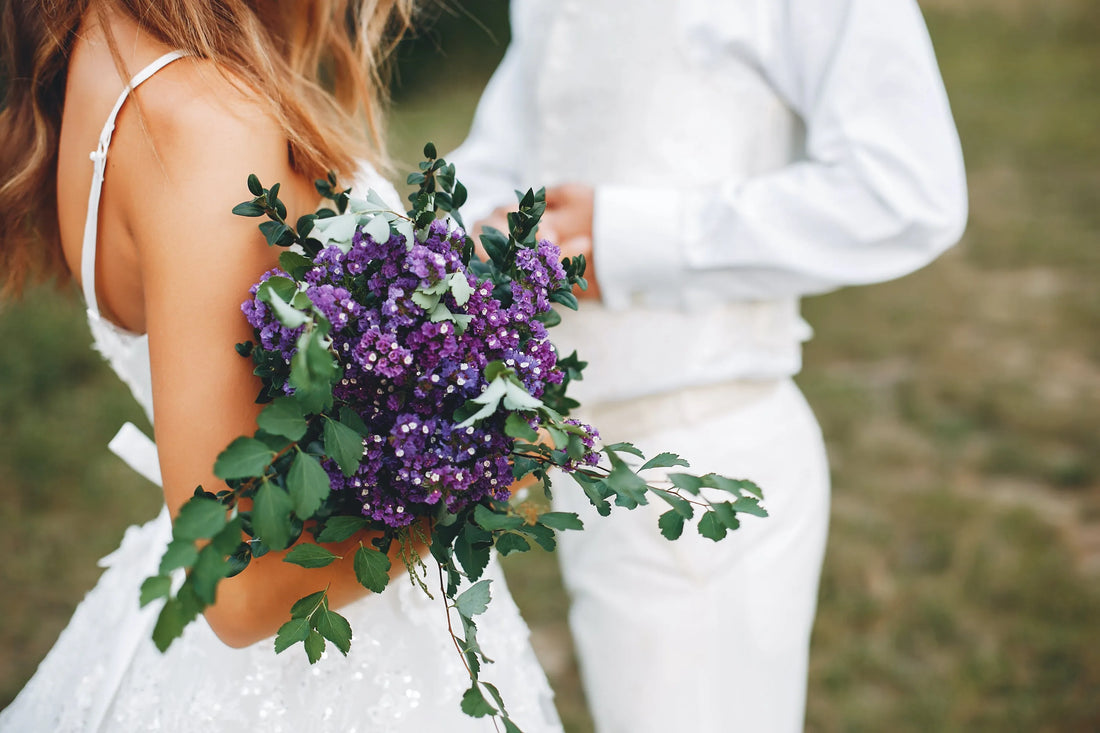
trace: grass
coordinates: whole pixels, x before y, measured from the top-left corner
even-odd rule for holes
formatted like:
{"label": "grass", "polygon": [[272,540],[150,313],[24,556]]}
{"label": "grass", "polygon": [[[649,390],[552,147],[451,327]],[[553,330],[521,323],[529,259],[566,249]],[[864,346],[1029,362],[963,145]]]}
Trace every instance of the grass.
{"label": "grass", "polygon": [[[934,265],[896,282],[839,292],[806,301],[804,311],[817,330],[799,381],[818,414],[829,442],[835,488],[831,534],[814,637],[807,728],[812,731],[1091,731],[1100,729],[1100,341],[1100,206],[1100,57],[1092,46],[1100,30],[1100,6],[1087,0],[1028,3],[1021,0],[926,1],[924,5],[966,151],[971,193],[971,220],[963,242]],[[94,560],[116,546],[125,525],[156,514],[158,493],[101,448],[123,420],[140,418],[125,393],[89,350],[75,298],[38,290],[24,303],[0,310],[0,523],[0,586],[5,589],[0,676],[0,705],[16,693],[98,574]],[[415,161],[420,144],[431,137],[445,151],[461,140],[484,76],[502,48],[473,36],[442,33],[437,38],[449,60],[442,70],[409,62],[397,100],[393,137],[397,157]],[[512,590],[526,613],[569,731],[590,731],[564,621],[565,603],[552,556],[533,553],[507,562]],[[500,14],[490,24],[500,37]]]}

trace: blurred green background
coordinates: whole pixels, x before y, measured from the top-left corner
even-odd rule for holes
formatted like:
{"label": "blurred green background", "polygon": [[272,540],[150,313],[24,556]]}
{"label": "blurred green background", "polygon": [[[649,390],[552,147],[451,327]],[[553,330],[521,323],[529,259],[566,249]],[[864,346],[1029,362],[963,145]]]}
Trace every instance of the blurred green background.
{"label": "blurred green background", "polygon": [[[924,8],[963,140],[971,193],[971,223],[961,244],[927,269],[897,282],[839,292],[805,301],[804,312],[816,329],[799,382],[819,415],[829,444],[834,484],[832,524],[813,645],[807,730],[816,731],[1100,731],[1100,123],[1100,4],[1092,0],[924,0]],[[129,397],[92,351],[76,294],[36,289],[21,303],[0,305],[0,590],[0,706],[17,693],[99,573],[94,561],[115,548],[126,525],[155,516],[160,494],[106,451],[105,444],[123,420],[142,422]],[[401,49],[391,133],[394,157],[413,162],[427,138],[446,151],[463,139],[480,90],[507,41],[506,5],[500,0],[465,0],[465,10],[454,1]],[[507,563],[514,594],[526,614],[569,731],[590,731],[564,620],[565,603],[552,556],[531,554]]]}

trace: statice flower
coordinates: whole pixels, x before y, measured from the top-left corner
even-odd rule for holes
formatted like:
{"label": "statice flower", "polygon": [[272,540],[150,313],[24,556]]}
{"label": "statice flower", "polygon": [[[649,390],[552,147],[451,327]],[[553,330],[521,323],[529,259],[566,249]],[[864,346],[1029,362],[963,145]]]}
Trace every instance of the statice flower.
{"label": "statice flower", "polygon": [[[334,489],[355,498],[365,516],[393,527],[405,527],[440,503],[453,513],[486,498],[507,499],[512,478],[509,458],[513,441],[504,431],[505,415],[502,411],[466,426],[455,416],[465,404],[487,389],[486,366],[501,361],[531,396],[540,397],[548,385],[561,383],[563,375],[544,326],[536,317],[550,309],[549,293],[565,282],[558,249],[546,240],[516,253],[517,277],[511,283],[511,299],[506,305],[495,297],[491,282],[478,282],[462,261],[465,233],[435,220],[421,243],[410,243],[395,233],[386,241],[376,241],[360,227],[348,247],[329,246],[313,257],[313,266],[301,278],[306,296],[331,327],[331,347],[342,373],[333,390],[337,410],[350,407],[366,426],[363,458],[354,473],[346,476],[332,458],[322,462]],[[284,327],[254,289],[242,309],[258,335],[258,348],[275,352],[289,364],[301,330]],[[594,465],[588,452],[576,465]],[[585,447],[591,449],[596,431],[591,431]],[[275,270],[264,277],[288,276]]]}

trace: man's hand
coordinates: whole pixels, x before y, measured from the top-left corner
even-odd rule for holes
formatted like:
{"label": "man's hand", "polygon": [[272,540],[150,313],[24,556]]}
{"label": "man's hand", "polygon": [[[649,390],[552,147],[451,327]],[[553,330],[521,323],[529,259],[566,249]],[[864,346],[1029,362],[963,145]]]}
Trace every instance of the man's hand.
{"label": "man's hand", "polygon": [[[563,184],[546,190],[547,209],[539,223],[538,233],[539,239],[547,239],[558,245],[564,257],[585,256],[587,263],[585,277],[588,283],[588,290],[575,292],[578,298],[598,300],[600,295],[593,262],[593,233],[594,189],[582,184]],[[475,244],[479,257],[487,260],[487,256],[478,238],[484,227],[489,226],[508,233],[507,216],[516,207],[499,207],[483,220],[476,222],[473,228]]]}

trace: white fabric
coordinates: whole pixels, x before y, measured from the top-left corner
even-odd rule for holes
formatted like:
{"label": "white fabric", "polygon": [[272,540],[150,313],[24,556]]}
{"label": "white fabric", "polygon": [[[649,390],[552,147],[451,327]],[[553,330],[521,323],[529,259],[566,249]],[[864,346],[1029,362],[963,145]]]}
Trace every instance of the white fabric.
{"label": "white fabric", "polygon": [[823,442],[814,417],[796,387],[786,380],[777,383],[710,386],[587,411],[581,417],[599,426],[606,441],[631,439],[649,455],[668,449],[689,458],[694,468],[753,479],[764,487],[769,518],[743,517],[743,526],[718,543],[701,537],[690,523],[679,540],[671,543],[658,533],[657,518],[669,508],[659,500],[632,512],[614,508],[611,517],[600,518],[582,494],[561,477],[555,482],[555,509],[580,513],[586,531],[563,534],[559,550],[566,584],[573,600],[569,614],[587,695],[598,733],[794,733],[802,729],[809,643],[829,514],[829,479]]}
{"label": "white fabric", "polygon": [[594,263],[604,300],[568,314],[550,336],[564,354],[576,348],[590,366],[575,391],[606,440],[632,440],[650,451],[673,450],[692,458],[693,470],[750,478],[763,486],[769,518],[752,520],[718,545],[691,535],[669,544],[656,532],[657,507],[598,518],[569,486],[555,491],[556,508],[583,512],[587,530],[561,537],[562,571],[574,602],[569,616],[598,733],[685,731],[696,733],[792,733],[802,729],[808,649],[828,518],[829,474],[817,423],[789,378],[800,369],[800,344],[811,332],[799,316],[799,296],[901,276],[925,264],[960,237],[968,208],[959,142],[926,30],[914,0],[607,0],[512,0],[513,40],[483,95],[468,140],[450,156],[472,197],[463,214],[472,223],[530,186],[578,182],[595,186]]}
{"label": "white fabric", "polygon": [[[921,267],[958,239],[966,217],[965,182],[959,143],[926,30],[914,0],[638,0],[627,7],[609,0],[513,0],[513,41],[481,100],[469,138],[451,157],[472,196],[464,214],[472,222],[497,205],[515,203],[513,189],[575,181],[596,185],[595,266],[605,301],[566,323],[556,336],[566,348],[583,343],[594,368],[579,394],[590,399],[620,399],[668,389],[670,372],[684,373],[681,385],[732,379],[791,376],[800,368],[800,344],[811,332],[798,317],[797,297],[846,285],[888,280]],[[608,344],[572,336],[575,320],[599,321],[591,330],[626,333]],[[664,339],[673,349],[647,348],[650,339]],[[636,364],[638,352],[653,357]]]}
{"label": "white fabric", "polygon": [[[271,638],[239,651],[223,645],[201,617],[162,655],[152,644],[151,635],[160,603],[139,610],[139,588],[144,579],[154,574],[172,531],[168,513],[164,509],[154,521],[128,529],[119,549],[100,562],[107,570],[78,607],[65,630],[22,692],[0,715],[2,733],[71,733],[157,731],[181,733],[256,730],[266,733],[316,731],[323,733],[418,733],[444,730],[459,733],[490,733],[495,728],[488,718],[473,719],[460,712],[460,697],[470,682],[447,631],[447,615],[440,596],[430,599],[403,578],[396,579],[385,593],[370,595],[342,609],[356,633],[347,659],[331,648],[317,665],[309,665],[300,647],[276,656]],[[478,638],[485,652],[496,661],[482,670],[483,680],[498,684],[514,720],[527,732],[561,733],[547,681],[532,652],[525,627],[494,558],[487,571],[494,599],[487,614],[478,617]],[[151,416],[147,338],[117,328],[99,316],[94,301],[94,252],[85,285],[90,296],[88,314],[96,346]],[[154,444],[130,424],[112,442],[112,448],[150,479],[160,478]],[[396,192],[373,169],[365,167],[355,181],[356,189],[374,188],[390,201],[399,201]],[[110,136],[107,131],[96,170],[100,178]],[[90,201],[89,221],[93,221],[99,197]]]}

